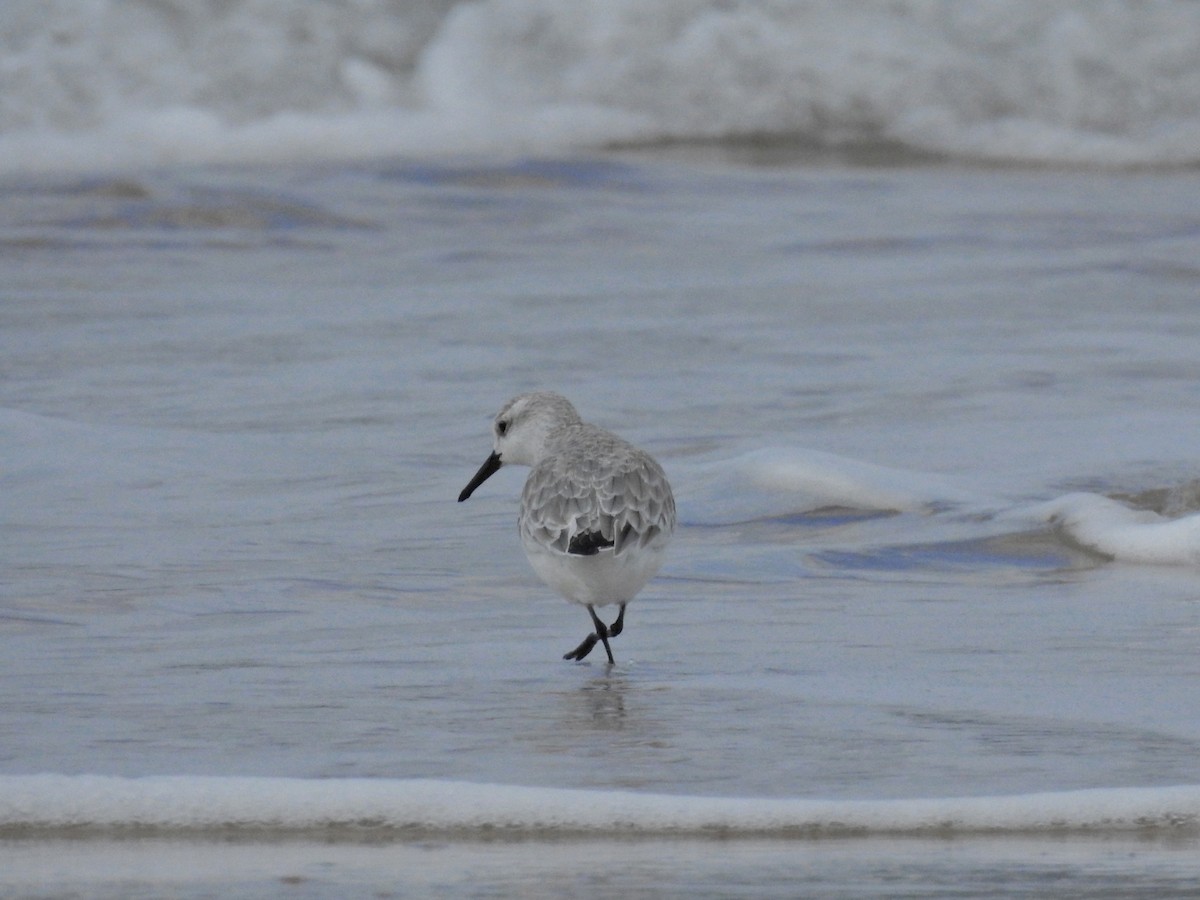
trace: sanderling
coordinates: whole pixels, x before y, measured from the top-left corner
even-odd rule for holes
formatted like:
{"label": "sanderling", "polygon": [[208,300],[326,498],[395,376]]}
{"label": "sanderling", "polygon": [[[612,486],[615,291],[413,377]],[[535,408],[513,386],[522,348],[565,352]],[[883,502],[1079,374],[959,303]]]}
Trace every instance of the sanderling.
{"label": "sanderling", "polygon": [[[567,660],[583,660],[600,640],[612,665],[614,661],[608,639],[621,633],[626,606],[659,569],[676,520],[673,495],[661,466],[648,454],[602,428],[584,422],[570,402],[555,392],[533,392],[519,395],[508,402],[495,417],[493,451],[458,497],[459,503],[470,497],[473,491],[504,464],[530,465],[532,469],[522,492],[518,522],[521,541],[531,565],[542,580],[571,601],[586,606],[596,630],[563,657]],[[603,624],[594,607],[619,603],[619,613],[611,627]]]}

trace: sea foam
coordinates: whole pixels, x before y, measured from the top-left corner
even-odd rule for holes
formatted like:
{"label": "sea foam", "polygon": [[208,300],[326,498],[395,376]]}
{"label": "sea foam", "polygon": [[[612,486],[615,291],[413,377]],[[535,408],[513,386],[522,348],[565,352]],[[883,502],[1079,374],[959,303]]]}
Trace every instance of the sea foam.
{"label": "sea foam", "polygon": [[616,791],[571,790],[427,780],[159,776],[135,778],[46,774],[0,776],[0,828],[9,833],[84,831],[187,832],[201,830],[262,829],[289,832],[337,829],[439,833],[460,836],[581,835],[618,837],[632,835],[817,837],[825,835],[1051,833],[1195,828],[1200,821],[1200,786],[1085,790],[999,797],[893,800],[760,799],[677,796]]}
{"label": "sea foam", "polygon": [[911,153],[981,160],[1104,165],[1190,165],[1200,161],[1200,9],[1193,4],[1007,2],[734,4],[711,0],[581,2],[577,0],[430,0],[399,5],[379,0],[346,4],[248,0],[214,6],[167,0],[150,5],[103,0],[85,4],[13,1],[0,21],[4,90],[0,99],[0,172],[124,167],[181,162],[282,162],[401,154],[552,153],[622,144],[770,139],[804,147],[873,146]]}
{"label": "sea foam", "polygon": [[1087,549],[1120,561],[1150,564],[1189,565],[1200,564],[1200,514],[1195,513],[1171,519],[1150,510],[1135,509],[1107,496],[1081,492],[1067,495],[1036,507],[1033,514],[1061,530],[1069,540]]}
{"label": "sea foam", "polygon": [[841,508],[864,511],[929,513],[945,507],[978,504],[982,500],[948,477],[902,470],[812,449],[793,447],[763,447],[731,457],[684,468],[678,491],[681,517],[688,522],[718,524],[788,515],[828,508]]}

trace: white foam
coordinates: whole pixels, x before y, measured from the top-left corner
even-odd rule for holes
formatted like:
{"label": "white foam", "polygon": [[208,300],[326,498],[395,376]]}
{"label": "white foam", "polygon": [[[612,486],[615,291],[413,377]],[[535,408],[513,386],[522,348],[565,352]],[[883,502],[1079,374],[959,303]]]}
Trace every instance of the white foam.
{"label": "white foam", "polygon": [[1111,498],[1091,493],[1073,493],[1036,507],[1031,511],[1034,516],[1059,528],[1074,542],[1090,550],[1121,561],[1151,564],[1200,565],[1200,514],[1192,514],[1171,520],[1152,511],[1133,509]]}
{"label": "white foam", "polygon": [[524,787],[425,780],[324,779],[164,776],[125,778],[106,775],[0,775],[0,828],[15,831],[36,831],[137,829],[169,832],[208,829],[268,829],[288,831],[339,828],[411,830],[466,834],[547,833],[627,836],[640,833],[702,836],[941,833],[1056,832],[1195,827],[1200,821],[1200,786],[1088,790],[996,797],[870,801],[696,797]]}
{"label": "white foam", "polygon": [[551,153],[612,143],[774,136],[816,145],[881,144],[975,159],[1069,163],[1187,165],[1200,161],[1200,54],[1200,9],[1191,4],[1046,4],[1036,0],[1014,0],[1003,5],[898,3],[725,4],[717,0],[613,1],[602,5],[556,0],[430,0],[398,6],[381,0],[362,0],[347,7],[254,0],[211,11],[184,0],[166,0],[151,7],[109,2],[48,4],[12,1],[0,26],[5,91],[0,100],[0,172],[139,166],[174,162],[285,161],[405,154],[500,152]]}
{"label": "white foam", "polygon": [[800,448],[765,447],[732,458],[708,462],[681,472],[680,513],[685,521],[716,524],[793,514],[831,507],[871,511],[906,512],[929,512],[943,506],[978,503],[979,498],[955,484],[950,478],[896,469],[819,451]]}

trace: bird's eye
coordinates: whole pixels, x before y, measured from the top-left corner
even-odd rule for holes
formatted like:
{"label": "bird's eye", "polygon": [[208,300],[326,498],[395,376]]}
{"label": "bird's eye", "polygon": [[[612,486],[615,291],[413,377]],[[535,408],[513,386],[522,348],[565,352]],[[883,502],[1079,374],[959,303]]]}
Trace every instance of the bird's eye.
{"label": "bird's eye", "polygon": [[505,420],[501,420],[497,422],[496,427],[497,431],[500,436],[504,436],[507,432],[509,423]]}

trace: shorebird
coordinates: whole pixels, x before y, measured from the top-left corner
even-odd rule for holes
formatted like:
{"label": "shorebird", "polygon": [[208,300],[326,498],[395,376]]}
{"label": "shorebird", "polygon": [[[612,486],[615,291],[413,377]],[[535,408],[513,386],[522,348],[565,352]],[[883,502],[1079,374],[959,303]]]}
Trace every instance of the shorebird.
{"label": "shorebird", "polygon": [[[622,633],[626,606],[659,569],[676,521],[674,497],[661,466],[648,454],[601,427],[584,422],[568,399],[554,392],[532,392],[513,397],[496,415],[493,425],[493,451],[457,498],[461,503],[504,464],[532,466],[521,495],[518,520],[521,542],[532,567],[542,580],[572,602],[586,606],[595,630],[562,658],[583,661],[599,641],[604,646],[610,666],[614,660],[609,640]],[[603,624],[595,607],[618,603],[620,611],[611,626]]]}

